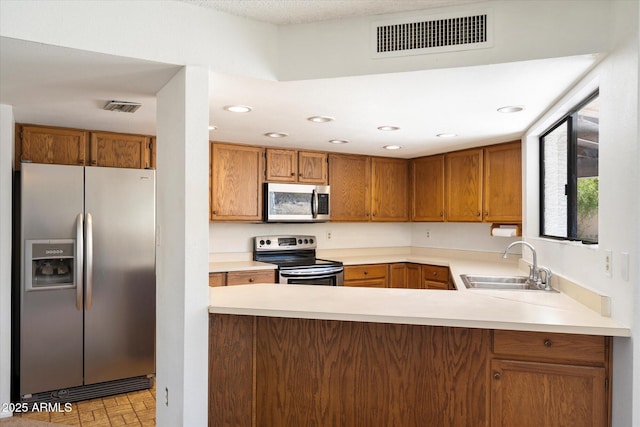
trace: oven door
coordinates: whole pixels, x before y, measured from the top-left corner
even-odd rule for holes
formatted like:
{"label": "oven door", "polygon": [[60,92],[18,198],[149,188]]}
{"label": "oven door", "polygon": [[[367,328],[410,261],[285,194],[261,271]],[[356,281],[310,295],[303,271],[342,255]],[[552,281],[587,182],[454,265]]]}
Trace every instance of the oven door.
{"label": "oven door", "polygon": [[317,285],[332,286],[342,286],[344,282],[344,278],[343,267],[338,267],[307,268],[299,269],[279,269],[279,283],[284,284]]}

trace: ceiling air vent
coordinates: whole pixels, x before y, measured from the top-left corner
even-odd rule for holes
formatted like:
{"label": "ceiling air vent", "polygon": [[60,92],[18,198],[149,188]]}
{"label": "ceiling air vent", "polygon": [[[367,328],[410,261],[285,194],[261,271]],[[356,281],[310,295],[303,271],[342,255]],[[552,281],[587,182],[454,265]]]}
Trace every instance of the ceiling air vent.
{"label": "ceiling air vent", "polygon": [[140,103],[124,101],[116,101],[112,100],[107,102],[103,109],[109,111],[117,111],[122,112],[133,113],[143,105]]}
{"label": "ceiling air vent", "polygon": [[492,28],[492,21],[490,11],[484,11],[479,13],[459,15],[442,15],[425,17],[418,19],[414,17],[384,22],[374,22],[372,27],[373,51],[373,58],[393,56],[416,55],[432,53],[485,48],[493,47]]}

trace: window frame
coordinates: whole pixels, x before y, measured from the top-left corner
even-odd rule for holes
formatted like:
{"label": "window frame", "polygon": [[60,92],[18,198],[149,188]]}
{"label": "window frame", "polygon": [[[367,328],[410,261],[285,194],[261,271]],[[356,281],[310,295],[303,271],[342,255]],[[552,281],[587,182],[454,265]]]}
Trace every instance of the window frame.
{"label": "window frame", "polygon": [[[539,136],[539,223],[539,233],[540,237],[564,241],[573,241],[580,242],[591,245],[599,243],[596,241],[590,241],[581,239],[577,237],[578,215],[577,201],[578,197],[577,187],[578,181],[577,177],[578,173],[577,156],[578,143],[577,132],[575,132],[579,111],[598,97],[599,97],[599,88],[598,88],[573,107]],[[544,152],[544,138],[557,129],[566,123],[567,129],[567,181],[565,192],[567,199],[567,237],[544,234],[545,226],[545,198],[544,187],[545,181]]]}

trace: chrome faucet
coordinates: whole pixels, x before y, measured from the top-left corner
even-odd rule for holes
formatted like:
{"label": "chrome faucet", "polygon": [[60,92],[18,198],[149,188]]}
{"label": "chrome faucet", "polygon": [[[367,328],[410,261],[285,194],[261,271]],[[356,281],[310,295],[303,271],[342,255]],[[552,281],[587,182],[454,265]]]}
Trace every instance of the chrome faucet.
{"label": "chrome faucet", "polygon": [[[523,241],[515,241],[508,245],[503,254],[503,258],[507,258],[508,253],[511,248],[516,245],[522,245],[530,248],[532,252],[533,258],[533,264],[529,268],[529,277],[528,281],[540,288],[544,288],[546,290],[550,290],[550,279],[552,274],[549,268],[545,267],[538,267],[537,262],[537,254],[535,248],[530,243]],[[541,276],[541,272],[544,272],[544,280],[542,280]]]}

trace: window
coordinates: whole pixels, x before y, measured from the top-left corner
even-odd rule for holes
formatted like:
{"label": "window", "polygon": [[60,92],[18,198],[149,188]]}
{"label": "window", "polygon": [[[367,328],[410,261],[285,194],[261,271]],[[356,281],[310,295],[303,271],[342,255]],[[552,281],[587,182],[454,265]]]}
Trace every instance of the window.
{"label": "window", "polygon": [[541,221],[540,228],[542,236],[569,240],[577,240],[586,243],[598,243],[598,168],[599,146],[599,100],[597,91],[576,107],[540,137],[540,161],[541,177],[540,190]]}

